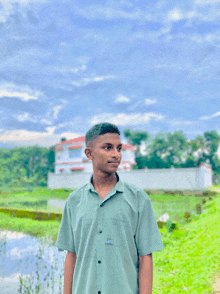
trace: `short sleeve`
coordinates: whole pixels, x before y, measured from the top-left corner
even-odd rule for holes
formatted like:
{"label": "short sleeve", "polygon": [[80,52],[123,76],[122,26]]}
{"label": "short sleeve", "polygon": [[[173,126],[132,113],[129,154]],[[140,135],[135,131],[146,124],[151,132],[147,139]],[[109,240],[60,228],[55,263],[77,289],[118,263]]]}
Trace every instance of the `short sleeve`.
{"label": "short sleeve", "polygon": [[164,247],[157,223],[152,206],[150,198],[147,195],[144,191],[140,191],[141,197],[140,196],[139,201],[138,222],[135,237],[138,255],[140,256],[143,255],[147,255],[153,252],[158,251],[164,249]]}
{"label": "short sleeve", "polygon": [[55,246],[56,247],[58,248],[58,251],[62,251],[67,250],[65,251],[75,252],[75,248],[74,241],[72,226],[71,213],[68,201],[68,199],[65,204],[65,205],[61,221],[61,223],[57,239]]}

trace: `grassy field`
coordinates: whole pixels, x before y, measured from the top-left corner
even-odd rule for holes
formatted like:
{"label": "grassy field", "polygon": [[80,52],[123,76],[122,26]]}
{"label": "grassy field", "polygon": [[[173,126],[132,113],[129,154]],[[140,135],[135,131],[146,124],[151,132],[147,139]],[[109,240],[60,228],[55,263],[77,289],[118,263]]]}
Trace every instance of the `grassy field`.
{"label": "grassy field", "polygon": [[[213,281],[211,276],[220,271],[220,236],[219,232],[220,214],[220,194],[214,197],[210,201],[206,196],[207,202],[201,206],[203,213],[199,215],[192,215],[191,222],[187,223],[182,215],[186,209],[192,211],[197,203],[201,203],[203,197],[169,195],[155,195],[149,194],[156,215],[167,212],[170,216],[171,220],[179,220],[179,229],[169,233],[166,228],[160,230],[165,249],[161,251],[153,253],[154,273],[154,279],[153,283],[154,287],[153,294],[176,293],[194,293],[209,294],[214,293],[211,287]],[[0,213],[0,228],[14,231],[18,231],[32,235],[46,237],[52,239],[54,245],[56,240],[59,229],[60,223],[56,221],[39,221],[27,219],[16,218]],[[44,206],[39,201],[44,201],[48,199],[66,199],[69,195],[70,191],[62,191],[58,192],[45,190],[33,192],[14,193],[5,195],[0,194],[0,202],[9,205],[25,205],[24,202],[39,202],[36,206],[40,209]]]}
{"label": "grassy field", "polygon": [[[41,210],[46,211],[51,209],[47,207],[47,200],[51,199],[55,199],[66,200],[70,194],[73,190],[64,189],[56,190],[49,190],[46,188],[36,188],[31,191],[19,191],[21,192],[12,191],[4,192],[0,194],[0,207],[9,207],[30,209]],[[197,219],[196,210],[196,204],[200,203],[201,205],[204,198],[208,199],[207,197],[182,195],[178,195],[160,194],[156,195],[152,194],[149,194],[155,214],[157,220],[162,214],[167,213],[169,214],[170,220],[182,224],[186,223],[183,217],[184,211],[190,211],[191,215],[192,215],[191,219]],[[63,210],[55,209],[54,211],[58,212]],[[216,199],[216,196],[212,197]],[[203,211],[205,209],[203,206]]]}

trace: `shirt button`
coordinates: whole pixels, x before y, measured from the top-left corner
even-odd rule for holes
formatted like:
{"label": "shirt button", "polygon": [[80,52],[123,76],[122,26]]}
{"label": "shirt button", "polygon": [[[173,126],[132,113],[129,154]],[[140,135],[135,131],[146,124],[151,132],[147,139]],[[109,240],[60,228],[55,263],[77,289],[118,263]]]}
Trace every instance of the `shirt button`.
{"label": "shirt button", "polygon": [[100,230],[99,233],[102,233],[102,230]]}
{"label": "shirt button", "polygon": [[101,294],[101,291],[98,291],[98,294]]}
{"label": "shirt button", "polygon": [[101,263],[101,260],[99,260],[98,263]]}
{"label": "shirt button", "polygon": [[103,207],[103,204],[99,205],[102,207]]}

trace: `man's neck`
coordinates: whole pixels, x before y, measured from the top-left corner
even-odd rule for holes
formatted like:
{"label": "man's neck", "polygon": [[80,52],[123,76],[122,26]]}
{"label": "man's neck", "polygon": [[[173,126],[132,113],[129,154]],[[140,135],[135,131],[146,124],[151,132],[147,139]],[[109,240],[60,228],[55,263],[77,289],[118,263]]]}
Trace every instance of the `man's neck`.
{"label": "man's neck", "polygon": [[93,176],[93,180],[92,178],[94,188],[97,190],[103,190],[112,188],[116,185],[117,181],[117,178],[116,173],[111,174],[103,173],[94,173]]}

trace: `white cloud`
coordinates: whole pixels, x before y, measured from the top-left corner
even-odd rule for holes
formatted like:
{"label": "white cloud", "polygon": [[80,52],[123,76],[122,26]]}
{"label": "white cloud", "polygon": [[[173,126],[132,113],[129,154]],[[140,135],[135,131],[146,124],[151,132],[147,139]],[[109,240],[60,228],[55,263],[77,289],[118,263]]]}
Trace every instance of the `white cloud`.
{"label": "white cloud", "polygon": [[141,19],[144,17],[145,13],[140,10],[142,9],[137,8],[130,12],[119,8],[107,7],[103,5],[96,5],[92,4],[94,5],[84,5],[82,9],[79,5],[78,7],[75,5],[74,9],[76,13],[86,18],[91,19],[118,19],[118,18],[134,20],[137,19]]}
{"label": "white cloud", "polygon": [[1,91],[0,92],[0,98],[6,97],[11,98],[18,98],[22,100],[23,101],[33,100],[37,100],[38,99],[35,95],[35,97],[30,95],[27,93],[11,92],[3,90]]}
{"label": "white cloud", "polygon": [[75,73],[79,73],[77,72],[86,70],[87,66],[85,65],[80,66],[82,67],[76,68],[72,68],[71,67],[70,72]]}
{"label": "white cloud", "polygon": [[146,40],[148,41],[150,38],[151,42],[153,42],[157,41],[160,37],[169,35],[170,31],[171,33],[172,26],[168,23],[166,23],[161,29],[153,31],[147,30],[149,31],[143,30],[138,30],[138,31],[131,34],[128,38],[131,42],[135,42],[137,40],[135,39]]}
{"label": "white cloud", "polygon": [[85,71],[87,67],[86,64],[82,64],[82,65],[78,67],[74,67],[73,69],[73,67],[65,66],[51,66],[51,70],[55,71],[62,74],[68,74],[66,75],[72,74],[70,73],[76,74],[80,72]]}
{"label": "white cloud", "polygon": [[204,116],[199,119],[203,120],[207,120],[220,116],[220,112],[217,112],[212,115],[210,116]]}
{"label": "white cloud", "polygon": [[83,135],[81,134],[67,132],[59,134],[53,134],[57,127],[53,126],[52,127],[48,127],[46,128],[46,132],[38,132],[23,130],[19,130],[5,131],[1,133],[0,134],[0,142],[14,144],[12,145],[19,146],[32,146],[37,145],[43,147],[49,147],[56,144],[60,142],[61,138],[61,137],[65,137],[68,139],[72,139]]}
{"label": "white cloud", "polygon": [[147,105],[151,105],[156,103],[158,101],[155,99],[151,99],[147,98],[146,100],[145,98],[145,104]]}
{"label": "white cloud", "polygon": [[189,121],[183,121],[185,120],[181,121],[173,120],[175,121],[170,121],[170,124],[174,126],[177,126],[190,125],[198,123],[199,122]]}
{"label": "white cloud", "polygon": [[6,22],[11,13],[13,13],[14,5],[15,4],[17,3],[18,4],[21,6],[24,6],[28,4],[29,3],[38,2],[45,2],[48,0],[0,0],[0,5],[1,3],[2,9],[0,11],[0,22]]}
{"label": "white cloud", "polygon": [[40,119],[40,117],[34,116],[26,112],[23,113],[18,115],[16,114],[13,115],[13,117],[15,117],[19,122],[23,122],[28,121],[34,123],[38,123],[42,124],[51,125],[53,124],[52,120],[46,118]]}
{"label": "white cloud", "polygon": [[53,108],[54,114],[54,119],[57,119],[58,115],[58,114],[63,107],[61,106],[63,105],[58,105]]}
{"label": "white cloud", "polygon": [[91,78],[85,78],[80,81],[73,81],[72,84],[77,87],[85,86],[90,83],[97,82],[101,82],[108,79],[114,79],[115,77],[116,76],[108,75],[106,76],[99,76]]}
{"label": "white cloud", "polygon": [[203,6],[206,5],[212,5],[220,3],[220,0],[195,0],[195,4]]}
{"label": "white cloud", "polygon": [[49,135],[52,135],[56,129],[56,126],[52,127],[47,127],[46,129]]}
{"label": "white cloud", "polygon": [[189,36],[189,39],[198,43],[213,43],[214,41],[218,41],[219,43],[220,39],[220,36],[217,34],[212,34],[208,33],[210,34],[191,34],[193,35]]}
{"label": "white cloud", "polygon": [[[191,22],[194,21],[199,22],[197,21],[207,22],[218,21],[220,14],[219,6],[216,4],[220,5],[220,0],[209,0],[211,1],[203,0],[199,0],[201,1],[196,1],[196,5],[192,5],[192,6],[188,8],[186,6],[183,11],[181,9],[177,7],[167,12],[166,17],[161,16],[160,21],[164,22],[165,21],[166,23],[171,24],[174,22],[182,20],[186,20],[185,26],[191,26],[196,24]],[[158,15],[157,18],[158,20]]]}
{"label": "white cloud", "polygon": [[118,95],[116,99],[115,98],[115,103],[126,103],[130,102],[130,99],[127,97],[122,95]]}
{"label": "white cloud", "polygon": [[174,8],[173,10],[169,11],[168,15],[167,20],[173,22],[181,20],[183,18],[183,14],[182,13],[178,8]]}
{"label": "white cloud", "polygon": [[165,117],[163,115],[159,115],[154,113],[137,113],[129,114],[121,113],[117,114],[113,113],[102,113],[104,114],[94,116],[90,121],[90,122],[92,125],[103,122],[110,122],[114,124],[123,126],[126,125],[135,125],[148,123],[152,120],[161,120]]}
{"label": "white cloud", "polygon": [[217,154],[220,159],[220,146],[217,151]]}
{"label": "white cloud", "polygon": [[30,89],[28,86],[20,86],[13,84],[6,83],[2,83],[0,86],[0,98],[6,97],[7,98],[17,98],[23,101],[36,100],[38,100],[40,96],[44,95],[41,92]]}
{"label": "white cloud", "polygon": [[18,120],[20,122],[28,121],[35,122],[36,124],[37,120],[37,119],[30,116],[30,114],[26,112],[26,113],[21,114],[17,116],[15,115],[14,115]]}
{"label": "white cloud", "polygon": [[45,119],[41,119],[40,122],[41,124],[52,125],[52,121],[49,120],[44,118]]}
{"label": "white cloud", "polygon": [[146,154],[147,156],[147,152],[144,150],[146,150],[146,146],[145,142],[142,141],[141,143],[140,150],[141,154],[145,156]]}

